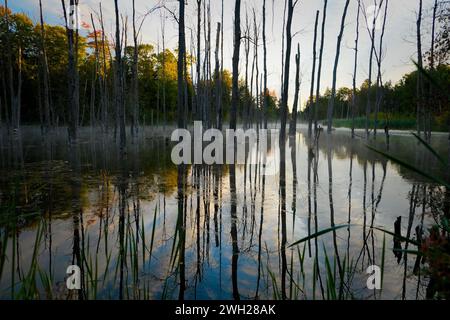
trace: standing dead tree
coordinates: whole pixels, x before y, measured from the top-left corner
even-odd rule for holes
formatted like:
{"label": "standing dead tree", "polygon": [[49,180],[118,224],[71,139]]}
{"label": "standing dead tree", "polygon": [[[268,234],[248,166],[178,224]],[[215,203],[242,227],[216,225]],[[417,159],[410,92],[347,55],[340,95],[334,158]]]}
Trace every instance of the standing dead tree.
{"label": "standing dead tree", "polygon": [[417,134],[420,135],[421,133],[421,124],[423,112],[422,97],[423,90],[422,85],[422,77],[421,70],[423,66],[422,58],[423,60],[422,51],[421,33],[422,17],[423,1],[419,0],[419,8],[416,25],[417,29],[417,63],[418,67],[417,76],[417,88],[416,99],[417,103],[416,110]]}
{"label": "standing dead tree", "polygon": [[146,17],[155,10],[160,8],[160,5],[156,5],[145,14],[141,19],[138,26],[137,24],[135,4],[135,0],[132,0],[132,16],[133,20],[132,24],[133,32],[133,42],[134,48],[133,52],[132,69],[132,78],[131,89],[132,95],[131,99],[132,105],[131,132],[131,136],[133,137],[137,136],[139,129],[140,108],[139,93],[138,60],[139,62],[139,45],[138,40],[142,26],[144,22]]}
{"label": "standing dead tree", "polygon": [[376,98],[376,102],[374,120],[374,137],[375,139],[377,134],[378,120],[378,116],[381,106],[383,98],[383,92],[384,90],[382,76],[382,69],[381,71],[383,56],[383,41],[385,33],[385,29],[387,17],[389,0],[385,0],[385,7],[382,27],[379,44],[379,50],[377,54],[376,53],[377,67],[378,70],[377,75]]}
{"label": "standing dead tree", "polygon": [[[94,52],[95,60],[94,64],[95,64],[93,72],[93,77],[91,87],[91,92],[90,113],[90,119],[91,129],[93,129],[94,125],[95,113],[94,109],[95,103],[96,81],[97,83],[99,72],[99,64],[100,60],[99,55],[99,49],[97,32],[95,24],[92,13],[91,16],[91,21],[93,29],[94,35]],[[100,79],[100,86],[101,84],[101,77]]]}
{"label": "standing dead tree", "polygon": [[132,20],[133,34],[133,40],[134,48],[133,52],[132,73],[132,82],[131,86],[132,92],[132,109],[133,107],[131,126],[131,137],[137,136],[138,132],[139,112],[139,93],[138,70],[139,49],[138,46],[138,31],[136,27],[136,19],[135,0],[132,0],[132,14],[133,22]]}
{"label": "standing dead tree", "polygon": [[102,6],[100,2],[99,7],[100,14],[99,15],[99,19],[101,31],[101,65],[102,69],[100,83],[101,94],[100,99],[100,116],[102,129],[103,133],[108,133],[108,116],[109,102],[108,79],[107,75],[108,73],[108,69],[107,60],[108,62],[107,53],[107,40],[105,32],[103,16]]}
{"label": "standing dead tree", "polygon": [[281,296],[284,301],[287,298],[286,293],[286,272],[287,268],[286,253],[286,245],[287,241],[286,234],[286,204],[284,200],[286,199],[286,157],[285,153],[286,149],[286,124],[288,112],[288,102],[289,88],[290,68],[292,37],[292,25],[294,10],[298,2],[299,1],[288,0],[287,7],[286,36],[286,49],[284,63],[282,94],[281,113],[280,146],[280,192],[282,200],[282,204],[280,212],[281,230],[282,237],[281,240],[281,268],[282,272],[281,277]]}
{"label": "standing dead tree", "polygon": [[178,93],[177,97],[178,127],[181,128],[185,128],[186,124],[184,115],[185,113],[185,73],[186,53],[185,30],[185,0],[179,0],[179,16],[178,23],[179,27],[178,40],[179,45],[178,54],[177,72],[178,76],[177,85]]}
{"label": "standing dead tree", "polygon": [[300,44],[298,44],[297,51],[297,53],[295,57],[296,67],[295,86],[294,99],[292,112],[292,116],[289,129],[289,134],[291,135],[295,135],[296,131],[297,124],[298,106],[299,101],[300,83]]}
{"label": "standing dead tree", "polygon": [[71,10],[68,18],[64,0],[61,0],[64,16],[68,46],[68,97],[69,123],[68,128],[69,142],[74,144],[77,140],[77,132],[79,120],[79,78],[77,64],[78,38],[78,32],[76,12],[75,8],[78,4],[78,0],[70,0],[70,6]]}
{"label": "standing dead tree", "polygon": [[[431,44],[429,60],[430,64],[430,70],[433,71],[435,70],[435,56],[434,58],[435,52],[435,41],[436,23],[438,7],[439,5],[438,0],[435,0],[433,8],[432,24],[431,39]],[[427,103],[430,108],[435,105],[433,89],[434,89],[432,85],[430,85],[429,88]],[[429,142],[431,139],[431,116],[432,112],[427,112],[427,127],[428,131],[426,137]]]}
{"label": "standing dead tree", "polygon": [[[13,58],[12,49],[8,49],[6,62],[8,70],[8,77],[10,98],[11,114],[11,123],[14,130],[18,130],[20,126],[21,112],[21,102],[22,80],[22,50],[20,40],[18,41],[17,56],[17,60],[13,62]],[[9,15],[8,2],[9,1],[5,0],[5,14],[6,44],[6,48],[12,48],[11,39],[10,26]],[[17,64],[17,71],[16,84],[14,84],[15,78],[13,74],[13,65]]]}
{"label": "standing dead tree", "polygon": [[312,69],[311,82],[309,99],[308,118],[308,136],[310,137],[312,136],[313,110],[312,111],[314,100],[314,93],[315,75],[316,71],[317,49],[317,35],[318,23],[320,11],[318,10],[317,9],[316,14],[314,31],[313,50],[313,62]]}
{"label": "standing dead tree", "polygon": [[[258,116],[260,109],[259,111],[260,106],[259,81],[259,71],[258,54],[259,36],[259,32],[257,23],[256,14],[254,8],[253,7],[253,12],[254,34],[254,53],[256,73],[255,82],[255,108],[253,109],[253,113],[257,113],[257,115],[252,116],[252,119],[257,119],[260,117]],[[257,129],[259,126],[259,124],[257,120],[256,123]]]}
{"label": "standing dead tree", "polygon": [[45,35],[45,29],[43,15],[42,5],[42,1],[39,0],[40,23],[41,41],[41,46],[40,57],[41,61],[42,83],[43,96],[44,114],[44,122],[45,132],[47,133],[50,128],[51,124],[50,106],[49,89],[49,75],[48,62],[46,50]]}
{"label": "standing dead tree", "polygon": [[220,55],[221,53],[220,80],[220,93],[219,91],[220,98],[220,102],[219,107],[220,111],[218,115],[219,119],[218,129],[222,131],[223,113],[223,107],[222,103],[223,93],[223,83],[224,65],[223,60],[224,62],[224,44],[223,40],[224,36],[224,0],[222,0],[221,3],[221,51]]}
{"label": "standing dead tree", "polygon": [[230,128],[234,130],[236,129],[237,121],[237,110],[239,102],[239,65],[240,47],[241,35],[240,22],[241,0],[236,0],[235,2],[234,41],[234,46],[232,62],[232,94],[231,107]]}
{"label": "standing dead tree", "polygon": [[342,17],[341,23],[340,32],[337,39],[337,43],[335,59],[333,73],[333,77],[331,95],[329,102],[327,116],[328,114],[327,125],[327,132],[331,134],[332,128],[332,124],[334,107],[336,91],[337,72],[339,61],[341,46],[342,39],[345,27],[345,21],[347,13],[350,0],[347,0],[345,4],[344,11]]}
{"label": "standing dead tree", "polygon": [[[244,128],[247,128],[249,115],[250,105],[251,98],[249,94],[249,65],[250,45],[250,29],[247,9],[246,12],[245,21],[244,40],[245,62],[245,68],[244,91],[244,106],[242,111],[243,115]],[[250,82],[252,85],[253,81]]]}
{"label": "standing dead tree", "polygon": [[116,94],[115,100],[118,119],[119,123],[120,145],[122,151],[125,147],[126,142],[125,119],[125,115],[124,92],[123,87],[124,89],[123,76],[122,51],[120,31],[120,25],[118,4],[118,0],[114,0],[115,8],[115,96]]}
{"label": "standing dead tree", "polygon": [[266,0],[263,0],[263,28],[262,32],[263,42],[263,66],[264,72],[263,79],[263,129],[267,129],[268,106],[268,99],[267,76],[267,54],[266,31]]}
{"label": "standing dead tree", "polygon": [[354,66],[352,82],[352,114],[351,112],[352,121],[351,132],[352,138],[355,138],[355,116],[357,105],[357,93],[356,82],[358,62],[358,58],[359,48],[358,49],[359,41],[359,27],[361,7],[361,0],[358,0],[357,16],[356,25],[356,35],[354,53]]}
{"label": "standing dead tree", "polygon": [[215,56],[215,70],[214,74],[215,80],[215,88],[216,112],[216,129],[217,127],[220,131],[222,127],[222,107],[221,103],[222,99],[221,92],[221,84],[220,65],[219,56],[220,36],[221,24],[220,21],[217,25],[216,35]]}
{"label": "standing dead tree", "polygon": [[377,0],[374,0],[374,4],[373,8],[374,8],[372,24],[372,28],[370,31],[369,26],[368,18],[364,11],[364,15],[366,24],[366,27],[370,37],[371,43],[369,58],[369,67],[368,86],[367,93],[366,116],[365,127],[366,135],[367,140],[370,134],[369,129],[369,125],[371,110],[372,109],[371,102],[372,104],[371,97],[372,80],[373,58],[376,50],[375,47],[375,38],[376,24],[378,16],[383,0],[381,1],[378,7],[377,4]]}
{"label": "standing dead tree", "polygon": [[321,77],[322,63],[324,47],[325,31],[326,15],[328,0],[324,0],[324,6],[322,15],[321,38],[321,42],[319,54],[318,69],[317,77],[316,94],[316,98],[314,108],[314,130],[317,134],[318,126],[318,110],[319,106],[320,88]]}
{"label": "standing dead tree", "polygon": [[286,49],[284,62],[283,81],[282,101],[281,108],[281,120],[280,141],[285,141],[286,137],[286,125],[288,113],[288,99],[289,91],[290,61],[291,57],[292,37],[292,27],[293,15],[295,7],[299,1],[288,0],[287,11],[286,34]]}

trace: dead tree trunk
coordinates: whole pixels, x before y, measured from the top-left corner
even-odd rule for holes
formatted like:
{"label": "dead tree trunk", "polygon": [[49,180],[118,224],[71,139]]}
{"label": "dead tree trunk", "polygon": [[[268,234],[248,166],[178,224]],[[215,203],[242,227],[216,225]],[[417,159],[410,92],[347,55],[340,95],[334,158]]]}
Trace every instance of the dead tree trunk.
{"label": "dead tree trunk", "polygon": [[200,97],[201,93],[201,0],[197,0],[197,48],[196,53],[197,55],[196,62],[196,107],[195,116],[197,120],[202,119],[201,106],[201,101]]}
{"label": "dead tree trunk", "polygon": [[[256,113],[257,114],[260,107],[259,83],[259,73],[258,52],[259,32],[256,19],[256,14],[254,8],[253,9],[254,31],[254,41],[255,63],[256,72],[255,85],[255,103],[254,114]],[[258,129],[258,124],[259,126],[256,115],[251,118],[256,120],[256,126]]]}
{"label": "dead tree trunk", "polygon": [[221,5],[221,55],[221,59],[220,80],[220,108],[221,112],[219,114],[219,125],[218,129],[222,131],[223,119],[223,99],[222,101],[223,95],[223,84],[224,64],[224,50],[223,52],[224,46],[223,38],[224,32],[224,0],[222,0]]}
{"label": "dead tree trunk", "polygon": [[101,3],[99,4],[100,12],[100,24],[102,35],[101,39],[102,43],[102,77],[100,82],[102,91],[101,96],[101,114],[100,118],[102,123],[102,127],[103,133],[108,133],[108,107],[109,103],[108,88],[107,74],[108,70],[107,68],[106,39],[105,30],[103,20],[103,15]]}
{"label": "dead tree trunk", "polygon": [[308,136],[311,137],[312,135],[313,112],[314,96],[314,92],[315,76],[316,70],[317,48],[317,30],[318,28],[319,10],[317,10],[316,14],[314,31],[313,50],[313,62],[312,69],[311,82],[309,99],[308,116]]}
{"label": "dead tree trunk", "polygon": [[[438,5],[438,0],[435,0],[434,6],[433,8],[432,29],[431,38],[430,59],[430,68],[433,72],[435,68],[434,57],[435,36],[436,22]],[[434,100],[433,85],[429,86],[428,104],[430,107],[434,106],[435,101]],[[431,139],[431,118],[432,110],[429,110],[431,111],[427,113],[428,115],[428,132],[427,137],[429,142]]]}
{"label": "dead tree trunk", "polygon": [[17,75],[17,96],[15,97],[16,107],[16,114],[15,118],[16,118],[15,128],[18,129],[20,128],[21,120],[21,109],[22,105],[21,103],[22,81],[22,45],[19,40],[18,56],[17,63],[18,68]]}
{"label": "dead tree trunk", "polygon": [[165,46],[165,21],[166,17],[164,13],[161,26],[162,32],[161,31],[162,43],[162,98],[163,120],[163,131],[165,131],[165,127],[167,122],[166,98],[166,66],[165,61],[166,57]]}
{"label": "dead tree trunk", "polygon": [[[95,110],[94,112],[95,97],[96,81],[99,80],[100,91],[101,101],[103,101],[102,79],[101,72],[99,74],[100,64],[100,59],[98,39],[97,31],[93,17],[91,13],[91,22],[93,27],[94,35],[94,43],[95,65],[94,78],[92,82],[92,86],[91,91],[94,91],[94,93],[91,93],[91,126],[94,126]],[[101,119],[101,108],[102,104],[101,103],[98,111],[96,119]]]}
{"label": "dead tree trunk", "polygon": [[123,88],[124,84],[123,82],[122,61],[122,51],[121,47],[120,26],[119,13],[118,4],[118,0],[114,0],[115,8],[115,71],[115,78],[116,98],[115,96],[116,109],[118,113],[119,127],[120,133],[120,147],[122,151],[125,147],[126,142],[125,119],[125,111],[124,98],[123,96],[124,92]]}
{"label": "dead tree trunk", "polygon": [[43,1],[39,0],[40,18],[41,40],[41,54],[42,82],[43,89],[44,121],[45,132],[49,131],[51,124],[50,105],[49,92],[49,73],[47,56],[46,52],[45,35],[45,29],[43,15],[42,6],[42,2]]}
{"label": "dead tree trunk", "polygon": [[318,69],[317,78],[316,93],[316,97],[314,109],[314,130],[317,134],[318,126],[318,110],[319,106],[320,90],[321,72],[322,68],[322,64],[324,45],[325,31],[326,15],[328,0],[325,0],[324,3],[323,16],[321,30],[321,42],[319,54]]}
{"label": "dead tree trunk", "polygon": [[298,44],[297,51],[297,53],[295,57],[296,65],[295,89],[293,106],[291,122],[290,123],[289,134],[291,135],[295,135],[296,133],[297,122],[298,106],[299,99],[300,85],[300,44]]}
{"label": "dead tree trunk", "polygon": [[288,104],[289,82],[290,63],[292,40],[292,24],[294,8],[298,1],[288,0],[288,11],[286,27],[286,50],[284,62],[284,71],[283,90],[282,94],[281,117],[281,121],[280,140],[284,142],[286,138],[286,125],[288,113]]}
{"label": "dead tree trunk", "polygon": [[[15,124],[15,95],[14,84],[13,69],[12,54],[12,50],[7,50],[7,57],[6,61],[8,77],[9,90],[11,117],[11,124],[14,128]],[[5,16],[6,44],[6,48],[11,48],[10,38],[11,34],[9,24],[8,0],[5,0]],[[7,96],[5,96],[5,103],[6,113],[8,110],[8,105]]]}
{"label": "dead tree trunk", "polygon": [[263,59],[264,77],[263,84],[264,82],[263,89],[263,128],[267,130],[268,104],[268,98],[267,77],[267,54],[266,33],[266,0],[263,0],[263,29],[262,33],[263,39]]}
{"label": "dead tree trunk", "polygon": [[[370,31],[369,32],[371,40],[371,45],[369,59],[369,69],[368,84],[367,95],[366,116],[365,129],[366,133],[366,137],[368,140],[369,136],[369,125],[371,109],[371,99],[372,77],[372,73],[373,57],[375,49],[375,35],[377,15],[377,9],[376,0],[374,0],[374,11],[372,25],[372,30]],[[368,22],[366,16],[366,24],[368,28]]]}
{"label": "dead tree trunk", "polygon": [[345,4],[344,11],[342,17],[341,23],[340,32],[338,36],[337,43],[336,53],[333,72],[333,80],[332,85],[331,96],[328,107],[327,122],[327,132],[331,134],[332,128],[333,115],[334,107],[336,91],[337,72],[339,61],[341,46],[342,39],[344,31],[345,25],[345,21],[347,13],[350,0],[347,0]]}
{"label": "dead tree trunk", "polygon": [[417,133],[419,136],[421,132],[421,128],[420,124],[422,120],[423,111],[422,100],[422,76],[421,74],[423,66],[422,59],[422,52],[421,33],[422,13],[423,1],[419,0],[419,9],[417,21],[416,26],[417,24],[417,63],[418,67],[417,74],[417,91],[416,96],[417,104],[416,109]]}
{"label": "dead tree trunk", "polygon": [[234,29],[234,48],[232,62],[232,97],[231,106],[230,125],[230,129],[235,130],[237,125],[237,110],[239,103],[239,85],[238,81],[239,73],[239,65],[240,45],[241,35],[240,22],[240,18],[241,0],[235,0],[235,6]]}
{"label": "dead tree trunk", "polygon": [[137,136],[138,132],[140,107],[139,106],[139,93],[138,70],[138,61],[139,57],[138,38],[138,33],[136,27],[136,19],[135,4],[135,0],[133,0],[132,4],[133,18],[133,41],[134,47],[133,56],[132,79],[132,99],[131,99],[133,106],[133,113],[131,127],[131,136],[133,137]]}
{"label": "dead tree trunk", "polygon": [[215,78],[215,91],[216,109],[217,107],[216,114],[216,126],[220,131],[222,127],[222,122],[221,124],[222,119],[221,114],[222,116],[222,107],[221,103],[222,99],[220,92],[221,84],[220,67],[219,56],[220,34],[221,26],[221,22],[217,23],[216,37],[215,54],[215,70],[214,74]]}
{"label": "dead tree trunk", "polygon": [[186,125],[184,116],[185,112],[185,69],[185,61],[186,57],[185,54],[186,50],[185,39],[185,0],[179,0],[179,26],[178,41],[179,45],[178,56],[177,70],[178,76],[178,94],[177,98],[178,126],[180,128],[185,128]]}
{"label": "dead tree trunk", "polygon": [[359,26],[361,7],[361,0],[358,0],[357,16],[356,27],[356,34],[355,45],[354,52],[355,50],[354,59],[354,66],[352,84],[352,111],[351,115],[352,119],[351,132],[352,138],[355,138],[355,115],[357,104],[357,93],[356,82],[358,62],[358,53],[359,47],[358,49],[359,41]]}
{"label": "dead tree trunk", "polygon": [[386,21],[387,17],[389,0],[385,0],[385,9],[384,13],[382,29],[380,37],[379,50],[377,57],[377,66],[378,70],[377,75],[376,100],[375,114],[374,119],[374,138],[376,138],[378,125],[378,114],[380,110],[383,97],[383,93],[384,87],[383,89],[382,73],[381,71],[383,55],[383,43],[385,31]]}
{"label": "dead tree trunk", "polygon": [[[242,109],[244,124],[244,128],[247,128],[247,124],[251,98],[248,93],[249,93],[249,73],[248,75],[249,67],[250,42],[250,30],[248,18],[248,13],[246,9],[244,38],[245,62],[245,78],[244,82],[245,86],[244,91],[244,105]],[[252,80],[250,83],[253,84]]]}
{"label": "dead tree trunk", "polygon": [[[64,0],[62,0],[62,3],[64,14],[68,46],[68,109],[69,115],[68,120],[69,123],[68,128],[69,142],[74,144],[77,140],[77,133],[79,118],[79,87],[77,63],[77,39],[78,35],[77,26],[73,24],[69,25],[65,4]],[[70,23],[77,21],[75,15],[75,11],[70,11]],[[71,8],[78,4],[78,0],[70,0],[70,4]]]}

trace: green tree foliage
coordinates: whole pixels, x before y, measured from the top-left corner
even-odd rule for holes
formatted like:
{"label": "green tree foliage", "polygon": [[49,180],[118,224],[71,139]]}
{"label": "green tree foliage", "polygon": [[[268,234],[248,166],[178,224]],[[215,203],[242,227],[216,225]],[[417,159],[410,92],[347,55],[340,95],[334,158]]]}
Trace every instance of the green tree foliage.
{"label": "green tree foliage", "polygon": [[[10,104],[9,85],[7,63],[7,54],[11,54],[13,69],[14,81],[17,81],[18,59],[18,48],[21,47],[22,67],[22,92],[26,92],[22,97],[22,122],[38,124],[40,117],[39,99],[40,81],[39,76],[41,36],[39,22],[34,22],[23,13],[14,13],[9,9],[7,15],[4,7],[0,5],[0,97],[2,106]],[[158,53],[153,44],[139,44],[138,49],[138,78],[141,121],[145,120],[147,124],[165,119],[170,121],[176,118],[177,92],[177,51],[168,49]],[[107,90],[108,118],[111,122],[114,116],[113,97],[114,62],[113,47],[106,35],[102,36],[102,31],[97,29],[96,33],[92,32],[78,36],[78,65],[80,81],[80,117],[81,125],[88,125],[90,121],[89,105],[94,98],[95,116],[100,119],[101,97],[102,91]],[[50,89],[50,99],[53,123],[63,125],[67,118],[67,69],[68,63],[66,31],[64,27],[45,24],[45,43],[48,62]],[[124,49],[123,59],[126,96],[131,97],[131,84],[134,47],[130,45]],[[231,91],[231,76],[229,71],[223,70],[223,97],[224,113],[227,114],[230,103]],[[190,65],[194,61],[193,57],[187,56],[188,80],[188,98],[189,110],[192,110],[192,102],[193,86],[191,76],[189,75]],[[11,118],[10,109],[2,108],[1,119]],[[132,110],[130,106],[131,100],[127,98],[126,116],[128,120]],[[215,83],[203,83],[200,85],[214,88]],[[106,88],[101,88],[100,78],[105,80]],[[166,110],[166,118],[161,114]]]}
{"label": "green tree foliage", "polygon": [[[417,86],[417,70],[405,75],[398,83],[394,85],[390,82],[386,82],[379,89],[381,92],[380,113],[381,119],[392,117],[408,119],[414,117],[416,112]],[[428,95],[424,98],[426,111],[431,112],[434,117],[434,123],[435,127],[445,129],[446,122],[448,118],[450,107],[448,99],[448,91],[444,92],[437,90],[432,90],[433,96]],[[336,107],[334,111],[334,118],[339,119],[351,119],[352,111],[352,90],[348,88],[344,87],[338,90],[336,97]],[[436,82],[439,88],[450,88],[450,66],[441,64],[433,70],[427,70]],[[366,79],[358,89],[356,99],[355,117],[365,117],[365,107],[367,102],[368,90],[368,82]],[[319,97],[319,108],[318,113],[319,119],[326,120],[326,112],[331,91],[327,89],[324,94]],[[377,85],[371,87],[371,97],[376,98]],[[431,84],[425,80],[424,83],[424,92],[430,92],[429,88]],[[310,104],[309,100],[302,114],[305,120]]]}

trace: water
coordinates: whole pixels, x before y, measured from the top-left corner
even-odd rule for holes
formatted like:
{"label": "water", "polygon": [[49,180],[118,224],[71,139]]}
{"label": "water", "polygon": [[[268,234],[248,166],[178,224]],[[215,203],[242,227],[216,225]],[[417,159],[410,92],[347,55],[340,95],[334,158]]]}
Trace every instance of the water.
{"label": "water", "polygon": [[[393,237],[371,227],[394,231],[394,223],[400,216],[402,235],[415,238],[416,225],[425,228],[432,222],[428,197],[441,191],[413,173],[389,161],[367,148],[365,140],[352,140],[347,131],[341,130],[320,137],[317,149],[308,150],[309,142],[303,130],[288,139],[286,146],[286,175],[284,184],[279,174],[264,176],[262,165],[212,166],[186,166],[184,170],[173,165],[170,158],[172,143],[148,127],[138,140],[128,146],[126,155],[121,155],[113,139],[84,128],[78,147],[68,146],[64,129],[43,142],[37,128],[25,128],[11,139],[1,136],[0,204],[0,270],[0,297],[4,299],[18,298],[87,299],[239,299],[326,299],[334,297],[365,299],[424,299],[428,280],[425,274],[413,272],[416,256],[393,251]],[[442,174],[432,156],[411,135],[398,133],[390,138],[389,152],[436,175]],[[82,290],[68,292],[65,282],[67,266],[78,264],[82,270]],[[366,288],[368,265],[383,266],[383,289],[375,291]],[[351,225],[291,247],[292,243],[330,226]],[[433,146],[444,155],[447,145],[446,136],[433,136]],[[268,157],[279,162],[281,150],[273,144]],[[382,135],[372,145],[386,152],[386,143]],[[230,186],[231,177],[236,179],[236,193]],[[259,155],[255,146],[249,155]]]}

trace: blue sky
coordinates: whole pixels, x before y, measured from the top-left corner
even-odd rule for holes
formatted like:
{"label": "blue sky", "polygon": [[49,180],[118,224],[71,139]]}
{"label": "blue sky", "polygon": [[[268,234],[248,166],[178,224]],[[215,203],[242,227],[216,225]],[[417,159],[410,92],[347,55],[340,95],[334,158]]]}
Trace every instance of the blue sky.
{"label": "blue sky", "polygon": [[[419,0],[390,0],[384,41],[382,73],[384,81],[390,80],[394,83],[401,79],[402,75],[413,70],[411,59],[416,59],[416,22]],[[302,76],[301,93],[302,104],[308,99],[310,85],[312,62],[312,49],[315,13],[319,9],[322,15],[323,0],[300,0],[295,10],[292,29],[295,36],[293,40],[293,49],[300,43],[301,50],[301,72]],[[281,48],[284,0],[267,0],[267,10],[268,87],[279,94],[281,74]],[[331,86],[334,60],[336,48],[336,42],[345,0],[329,0],[328,5],[321,90]],[[337,85],[350,87],[352,82],[354,46],[356,26],[357,0],[351,0],[346,22],[338,74]],[[224,0],[224,67],[230,70],[233,50],[233,36],[234,0]],[[368,77],[368,66],[370,47],[369,37],[363,17],[361,15],[360,28],[360,44],[359,67],[357,78],[358,85]],[[157,10],[147,16],[142,29],[142,42],[157,44],[161,36],[161,18],[164,14],[164,10]],[[105,26],[112,35],[114,14],[114,0],[80,0],[83,16],[89,16],[89,11],[98,12],[99,3],[102,3],[105,19]],[[63,25],[61,0],[42,0],[46,23]],[[38,0],[9,0],[9,6],[15,11],[25,12],[37,22],[39,15]],[[430,47],[431,19],[433,0],[424,0],[423,45],[425,51]],[[195,38],[196,22],[196,0],[188,0],[186,10],[187,43],[189,50],[191,28]],[[177,24],[166,11],[166,47],[175,48],[177,44]],[[256,11],[257,19],[261,20],[263,0],[242,0],[241,22],[244,23],[246,9],[251,19],[253,7]],[[216,24],[221,20],[221,0],[210,0],[211,6],[212,41],[214,45]],[[137,17],[141,17],[158,3],[158,0],[136,0]],[[131,10],[132,0],[119,0],[120,12],[131,19]],[[178,0],[166,0],[166,5],[176,11]],[[241,56],[240,73],[244,77],[243,45],[241,46]],[[291,101],[294,82],[295,70],[291,69]],[[262,46],[260,46],[259,58],[260,72],[262,69]],[[373,0],[363,0],[366,7],[373,5]],[[293,53],[291,65],[294,65],[294,51]]]}

